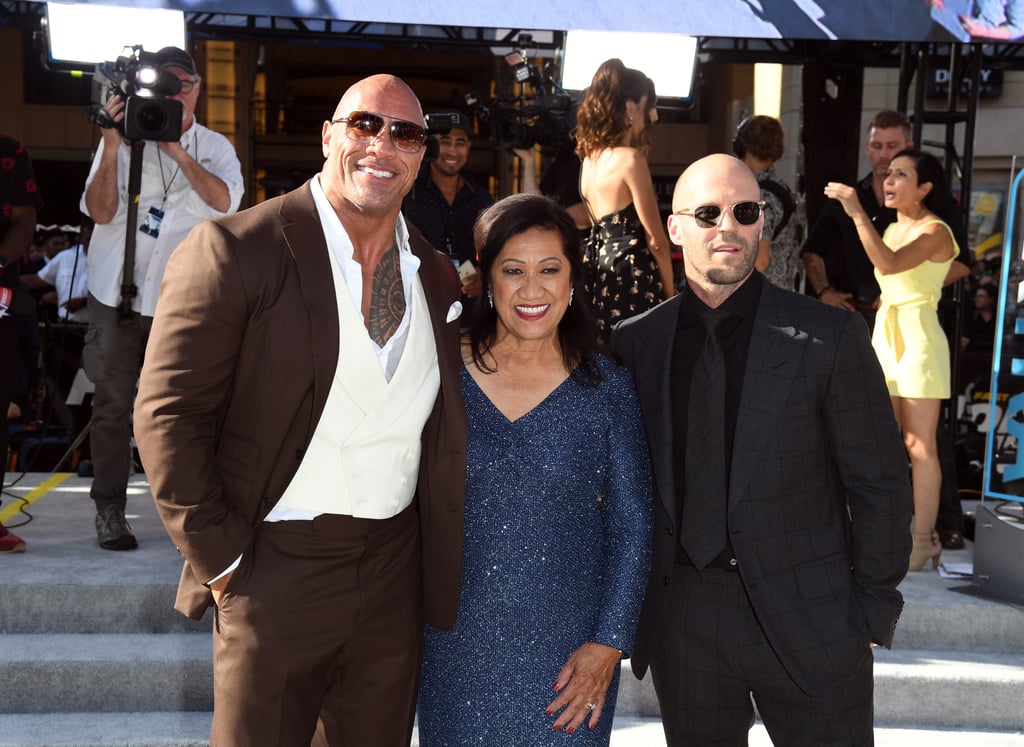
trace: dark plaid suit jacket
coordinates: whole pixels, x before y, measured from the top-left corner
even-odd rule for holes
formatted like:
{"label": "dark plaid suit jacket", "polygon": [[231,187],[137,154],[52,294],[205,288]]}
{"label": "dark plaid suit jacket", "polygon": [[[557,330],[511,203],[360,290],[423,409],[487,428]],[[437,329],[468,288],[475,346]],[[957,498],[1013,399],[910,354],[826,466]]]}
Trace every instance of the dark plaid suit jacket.
{"label": "dark plaid suit jacket", "polygon": [[[764,283],[748,352],[736,428],[727,505],[730,536],[744,585],[769,642],[799,687],[811,690],[849,675],[861,660],[869,639],[889,647],[903,602],[896,588],[907,571],[911,543],[910,524],[912,504],[906,455],[883,378],[862,317]],[[644,676],[661,634],[665,635],[678,538],[678,510],[673,475],[673,455],[685,445],[672,443],[671,396],[678,396],[671,379],[672,348],[682,295],[622,324],[615,331],[611,343],[634,375],[648,434],[657,492],[652,567],[632,661],[634,674]]]}

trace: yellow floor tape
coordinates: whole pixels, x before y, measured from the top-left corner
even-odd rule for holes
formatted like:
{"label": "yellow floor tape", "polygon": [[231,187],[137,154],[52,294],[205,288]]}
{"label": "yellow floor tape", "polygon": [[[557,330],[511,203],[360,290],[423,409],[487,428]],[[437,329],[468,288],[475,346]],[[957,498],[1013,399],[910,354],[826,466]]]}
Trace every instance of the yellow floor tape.
{"label": "yellow floor tape", "polygon": [[5,505],[0,508],[0,523],[5,523],[20,512],[22,508],[35,502],[75,474],[68,472],[54,474],[24,496],[19,496],[12,499],[9,492],[5,495]]}

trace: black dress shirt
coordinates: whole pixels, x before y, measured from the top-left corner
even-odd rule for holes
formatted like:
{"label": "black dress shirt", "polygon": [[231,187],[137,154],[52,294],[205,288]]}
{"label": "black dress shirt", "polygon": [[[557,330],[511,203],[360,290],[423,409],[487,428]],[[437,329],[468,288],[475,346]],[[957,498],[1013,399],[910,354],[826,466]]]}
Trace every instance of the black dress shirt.
{"label": "black dress shirt", "polygon": [[[680,306],[680,316],[673,344],[672,367],[673,396],[672,400],[673,434],[677,515],[681,517],[685,482],[687,430],[687,403],[694,365],[704,346],[706,334],[698,316],[710,308],[687,288]],[[720,339],[726,366],[726,403],[725,426],[726,453],[722,455],[728,475],[733,456],[732,450],[748,350],[764,277],[756,270],[719,308],[730,313],[732,317],[724,323]],[[727,547],[720,557],[711,562],[710,566],[728,568],[733,555],[731,547]],[[677,561],[690,564],[680,547],[677,553]],[[727,495],[722,495],[721,511],[727,511]]]}

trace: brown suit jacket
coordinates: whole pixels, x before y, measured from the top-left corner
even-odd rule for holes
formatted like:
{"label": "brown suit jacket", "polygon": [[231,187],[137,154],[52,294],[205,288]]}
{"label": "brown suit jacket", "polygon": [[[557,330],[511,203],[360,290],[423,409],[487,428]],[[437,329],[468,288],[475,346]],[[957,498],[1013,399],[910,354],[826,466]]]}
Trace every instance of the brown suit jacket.
{"label": "brown suit jacket", "polygon": [[[324,408],[339,356],[338,309],[327,247],[308,182],[299,189],[242,212],[199,224],[174,252],[166,270],[146,354],[135,411],[135,437],[162,520],[185,561],[175,608],[198,620],[212,603],[212,595],[202,583],[220,574],[250,545],[255,529],[276,504],[295,473]],[[425,622],[445,629],[454,623],[460,590],[467,423],[460,392],[459,321],[446,321],[451,304],[461,297],[457,277],[449,262],[410,227],[412,251],[421,259],[420,274],[438,347],[441,389],[424,431],[417,501],[422,529]]]}

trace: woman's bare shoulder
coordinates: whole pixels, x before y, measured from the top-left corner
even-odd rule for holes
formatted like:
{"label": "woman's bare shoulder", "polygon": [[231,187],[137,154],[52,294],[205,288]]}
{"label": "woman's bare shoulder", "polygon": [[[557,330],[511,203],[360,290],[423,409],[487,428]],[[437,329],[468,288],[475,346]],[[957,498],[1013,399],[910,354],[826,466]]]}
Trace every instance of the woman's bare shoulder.
{"label": "woman's bare shoulder", "polygon": [[608,150],[609,156],[609,160],[617,164],[630,165],[640,161],[646,162],[646,158],[640,149],[630,146],[617,146]]}

